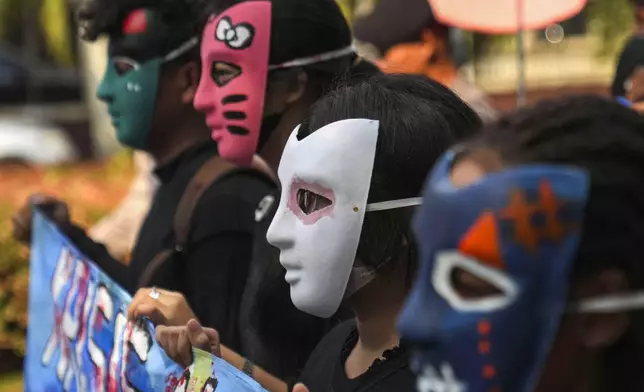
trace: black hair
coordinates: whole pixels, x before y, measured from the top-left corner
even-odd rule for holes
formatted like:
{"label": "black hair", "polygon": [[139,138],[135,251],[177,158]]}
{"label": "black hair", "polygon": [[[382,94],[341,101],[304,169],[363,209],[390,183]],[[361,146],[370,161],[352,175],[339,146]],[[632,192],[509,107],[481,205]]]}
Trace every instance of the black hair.
{"label": "black hair", "polygon": [[[472,135],[481,125],[481,120],[475,112],[452,91],[439,83],[419,75],[387,75],[383,74],[348,84],[335,90],[315,104],[308,119],[303,122],[297,138],[303,138],[325,125],[344,119],[363,118],[378,120],[380,125],[374,165],[368,199],[369,203],[419,197],[426,177],[437,159],[455,142]],[[366,213],[357,254],[357,258],[368,267],[377,270],[389,264],[395,268],[402,266],[408,274],[409,285],[416,269],[416,248],[410,224],[414,208],[403,208],[392,210]]]}
{"label": "black hair", "polygon": [[[194,37],[199,37],[198,25],[196,19],[198,14],[192,0],[83,0],[78,8],[77,15],[80,38],[92,42],[105,35],[111,39],[117,39],[122,36],[122,26],[125,19],[132,11],[143,8],[152,9],[159,13],[163,24],[168,27],[151,44],[142,49],[141,58],[150,58],[168,54]],[[197,45],[174,62],[199,60],[199,46]]]}
{"label": "black hair", "polygon": [[[590,178],[589,198],[586,208],[582,234],[572,276],[573,281],[594,276],[604,269],[615,268],[624,271],[632,289],[644,289],[644,266],[641,249],[644,238],[644,127],[644,117],[613,100],[597,96],[577,96],[541,103],[502,118],[483,133],[480,139],[471,144],[496,151],[505,164],[551,163],[576,166],[586,170]],[[634,314],[632,331],[607,353],[608,390],[644,390],[644,380],[641,376],[640,364],[644,361],[643,344],[634,336],[641,322]],[[639,384],[639,389],[633,389],[633,383]]]}

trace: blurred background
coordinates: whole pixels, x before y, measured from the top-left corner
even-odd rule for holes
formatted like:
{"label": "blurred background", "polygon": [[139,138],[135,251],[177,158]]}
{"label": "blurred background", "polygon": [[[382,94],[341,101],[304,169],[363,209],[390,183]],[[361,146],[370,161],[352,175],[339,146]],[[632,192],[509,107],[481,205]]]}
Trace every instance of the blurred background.
{"label": "blurred background", "polygon": [[[105,65],[106,46],[104,42],[88,45],[77,40],[72,0],[0,0],[0,392],[22,390],[20,382],[21,357],[24,351],[28,279],[28,250],[12,241],[10,216],[32,192],[43,192],[62,197],[70,203],[73,218],[89,228],[112,211],[129,192],[136,170],[132,152],[118,149],[105,108],[93,96]],[[633,3],[628,0],[589,0],[584,9],[573,17],[538,30],[527,31],[524,36],[525,64],[519,68],[516,35],[490,35],[450,29],[445,39],[451,66],[458,76],[484,94],[495,111],[507,111],[517,107],[517,78],[524,76],[527,102],[558,95],[582,92],[609,94],[618,54],[634,27]],[[339,2],[349,21],[355,26],[359,49],[364,56],[379,63],[397,46],[369,38],[369,30],[375,23],[380,35],[394,34],[396,21],[379,22],[374,12],[378,7],[377,0],[347,0]],[[427,54],[422,66],[441,64],[440,51],[435,48]],[[422,20],[419,32],[432,24]],[[405,38],[395,38],[396,44],[404,44]],[[423,50],[421,46],[411,46],[409,50]]]}

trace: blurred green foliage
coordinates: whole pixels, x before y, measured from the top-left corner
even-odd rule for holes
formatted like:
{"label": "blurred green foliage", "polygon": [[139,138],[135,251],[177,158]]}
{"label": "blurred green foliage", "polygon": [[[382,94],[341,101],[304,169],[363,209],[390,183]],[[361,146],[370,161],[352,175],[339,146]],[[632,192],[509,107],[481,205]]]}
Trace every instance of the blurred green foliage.
{"label": "blurred green foliage", "polygon": [[[40,39],[44,41],[45,50],[58,65],[71,66],[75,64],[74,52],[75,38],[75,32],[70,28],[72,25],[70,4],[68,0],[0,0],[0,38],[11,42],[15,40],[22,41],[23,30],[26,30],[26,34],[38,34]],[[25,27],[32,25],[37,26],[36,29]]]}
{"label": "blurred green foliage", "polygon": [[587,7],[589,25],[588,26],[590,33],[599,38],[601,43],[598,55],[603,56],[615,56],[622,46],[627,36],[632,33],[635,19],[632,5],[629,0],[589,0]]}
{"label": "blurred green foliage", "polygon": [[22,204],[28,194],[37,191],[55,195],[69,202],[74,221],[86,227],[91,226],[110,211],[127,192],[133,173],[132,155],[125,150],[106,162],[81,164],[65,167],[54,167],[40,170],[28,168],[10,169],[0,166],[0,190],[12,188],[9,193],[0,194],[0,350],[10,350],[19,356],[24,354],[27,317],[29,273],[29,253],[28,248],[16,242],[12,236],[11,216]]}

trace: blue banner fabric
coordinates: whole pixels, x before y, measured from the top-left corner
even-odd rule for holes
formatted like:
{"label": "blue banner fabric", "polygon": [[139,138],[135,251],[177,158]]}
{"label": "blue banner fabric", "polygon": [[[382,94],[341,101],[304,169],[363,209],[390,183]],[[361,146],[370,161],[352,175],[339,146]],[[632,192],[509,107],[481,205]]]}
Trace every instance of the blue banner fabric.
{"label": "blue banner fabric", "polygon": [[[90,260],[79,252],[44,215],[36,212],[34,216],[30,268],[29,301],[29,323],[27,337],[27,351],[24,366],[25,392],[83,392],[87,391],[126,392],[178,391],[185,392],[217,391],[255,392],[263,390],[255,381],[222,360],[205,353],[195,355],[196,363],[185,371],[170,359],[155,341],[153,325],[147,319],[132,323],[127,321],[127,308],[131,300],[130,295],[115,283]],[[201,369],[199,375],[208,375],[203,383],[189,385],[186,379],[194,368]],[[210,372],[203,366],[208,364]]]}

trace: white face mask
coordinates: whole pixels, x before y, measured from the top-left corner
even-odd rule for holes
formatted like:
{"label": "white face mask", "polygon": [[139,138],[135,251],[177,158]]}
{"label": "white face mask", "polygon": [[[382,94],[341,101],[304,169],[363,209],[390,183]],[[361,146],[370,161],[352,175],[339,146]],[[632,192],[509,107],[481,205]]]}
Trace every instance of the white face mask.
{"label": "white face mask", "polygon": [[420,204],[420,199],[401,200],[367,205],[379,128],[379,121],[364,119],[350,119],[336,122],[323,127],[300,141],[297,138],[299,127],[292,133],[283,152],[278,171],[282,189],[280,204],[267,234],[268,241],[280,250],[280,262],[286,270],[286,279],[291,287],[291,299],[297,308],[307,313],[320,317],[330,317],[337,311],[345,294],[354,263],[365,212],[407,207]]}

